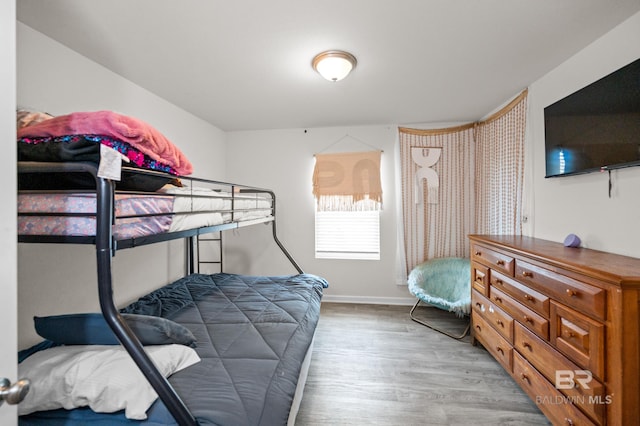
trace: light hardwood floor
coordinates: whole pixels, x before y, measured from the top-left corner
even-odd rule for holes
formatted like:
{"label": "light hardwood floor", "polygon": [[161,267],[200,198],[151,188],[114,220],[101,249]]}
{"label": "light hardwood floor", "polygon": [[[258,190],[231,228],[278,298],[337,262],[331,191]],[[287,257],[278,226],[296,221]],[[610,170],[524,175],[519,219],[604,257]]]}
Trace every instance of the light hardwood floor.
{"label": "light hardwood floor", "polygon": [[[549,425],[547,421],[535,405],[496,361],[480,345],[473,347],[468,336],[460,342],[412,321],[409,317],[409,306],[397,306],[323,303],[315,340],[312,360],[296,425],[300,426],[317,425]],[[417,312],[419,316],[441,318],[448,313],[431,308],[421,307]],[[453,317],[444,320],[454,326],[461,323]]]}

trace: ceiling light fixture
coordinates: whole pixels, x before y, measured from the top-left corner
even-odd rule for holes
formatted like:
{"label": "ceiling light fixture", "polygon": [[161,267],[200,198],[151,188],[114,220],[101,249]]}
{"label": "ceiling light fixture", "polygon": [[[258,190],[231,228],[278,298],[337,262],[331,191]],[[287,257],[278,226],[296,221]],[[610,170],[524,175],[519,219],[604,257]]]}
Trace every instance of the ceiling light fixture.
{"label": "ceiling light fixture", "polygon": [[330,81],[335,82],[343,79],[348,76],[351,71],[355,68],[357,61],[353,55],[347,52],[335,50],[331,50],[320,53],[313,59],[312,63],[313,69],[317,71],[321,76]]}

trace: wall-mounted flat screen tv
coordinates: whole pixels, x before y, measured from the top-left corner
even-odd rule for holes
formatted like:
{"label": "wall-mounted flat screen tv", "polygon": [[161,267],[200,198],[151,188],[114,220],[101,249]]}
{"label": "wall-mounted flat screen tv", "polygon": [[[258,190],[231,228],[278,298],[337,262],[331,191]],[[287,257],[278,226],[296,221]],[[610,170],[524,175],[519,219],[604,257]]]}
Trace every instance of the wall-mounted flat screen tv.
{"label": "wall-mounted flat screen tv", "polygon": [[640,59],[637,60],[568,96],[544,108],[545,128],[546,177],[564,176],[640,165]]}

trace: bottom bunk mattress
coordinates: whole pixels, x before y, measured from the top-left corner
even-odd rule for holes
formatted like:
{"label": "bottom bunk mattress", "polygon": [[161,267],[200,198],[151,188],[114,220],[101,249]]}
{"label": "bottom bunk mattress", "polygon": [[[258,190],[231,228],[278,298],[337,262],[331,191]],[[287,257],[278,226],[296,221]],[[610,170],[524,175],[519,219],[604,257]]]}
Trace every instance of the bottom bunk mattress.
{"label": "bottom bunk mattress", "polygon": [[[324,279],[309,274],[269,277],[220,273],[211,275],[196,274],[188,276],[155,291],[124,308],[121,312],[165,317],[187,327],[197,339],[196,352],[202,360],[170,376],[169,381],[196,419],[202,425],[287,425],[303,362],[310,348],[319,317],[322,292],[328,285]],[[148,411],[146,420],[138,421],[126,419],[123,411],[112,413],[97,413],[85,407],[72,410],[60,409],[33,413],[19,418],[19,425],[79,425],[83,424],[108,425],[122,424],[175,425],[175,421],[161,401],[157,400]]]}

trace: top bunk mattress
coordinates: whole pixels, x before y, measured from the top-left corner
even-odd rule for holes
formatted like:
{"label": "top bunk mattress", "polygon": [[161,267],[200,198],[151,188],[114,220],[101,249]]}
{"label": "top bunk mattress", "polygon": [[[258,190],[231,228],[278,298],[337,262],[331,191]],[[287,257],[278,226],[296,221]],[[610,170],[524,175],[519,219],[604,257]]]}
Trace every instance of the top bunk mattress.
{"label": "top bunk mattress", "polygon": [[[226,223],[259,220],[265,221],[272,219],[272,200],[260,194],[244,195],[214,190],[208,188],[174,187],[168,185],[155,193],[129,192],[117,192],[114,198],[115,222],[113,229],[113,234],[116,240],[128,239],[218,225]],[[96,194],[92,192],[24,192],[18,194],[18,235],[81,236],[96,236]]]}

